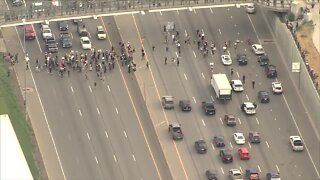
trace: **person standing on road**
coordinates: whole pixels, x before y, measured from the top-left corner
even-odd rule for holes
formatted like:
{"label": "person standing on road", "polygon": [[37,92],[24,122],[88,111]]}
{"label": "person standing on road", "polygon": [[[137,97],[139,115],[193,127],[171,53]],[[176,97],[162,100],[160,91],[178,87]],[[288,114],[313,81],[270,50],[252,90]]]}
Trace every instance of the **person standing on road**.
{"label": "person standing on road", "polygon": [[167,64],[167,57],[165,57],[165,64]]}
{"label": "person standing on road", "polygon": [[233,76],[233,72],[234,74],[233,69],[233,68],[231,68],[231,76]]}
{"label": "person standing on road", "polygon": [[245,82],[245,78],[246,78],[244,74],[242,78],[244,84]]}
{"label": "person standing on road", "polygon": [[155,50],[155,46],[153,44],[152,49],[153,52]]}
{"label": "person standing on road", "polygon": [[255,82],[256,81],[252,80],[252,87],[254,90],[255,86]]}

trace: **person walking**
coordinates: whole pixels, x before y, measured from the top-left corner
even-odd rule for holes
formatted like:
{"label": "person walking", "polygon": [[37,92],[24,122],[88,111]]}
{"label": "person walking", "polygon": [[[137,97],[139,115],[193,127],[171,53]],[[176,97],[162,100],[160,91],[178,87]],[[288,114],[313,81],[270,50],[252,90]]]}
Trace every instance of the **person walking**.
{"label": "person walking", "polygon": [[165,57],[165,64],[167,64],[167,57]]}
{"label": "person walking", "polygon": [[234,70],[233,72],[233,68],[231,68],[231,76],[233,76]]}
{"label": "person walking", "polygon": [[255,86],[255,82],[256,81],[252,80],[252,87],[254,90]]}
{"label": "person walking", "polygon": [[155,50],[155,46],[153,44],[152,49],[153,52]]}
{"label": "person walking", "polygon": [[146,65],[146,66],[149,70],[149,62],[147,60]]}
{"label": "person walking", "polygon": [[96,81],[95,83],[94,81],[94,87],[98,86],[97,85]]}
{"label": "person walking", "polygon": [[245,82],[245,78],[246,78],[244,74],[242,78],[244,84]]}

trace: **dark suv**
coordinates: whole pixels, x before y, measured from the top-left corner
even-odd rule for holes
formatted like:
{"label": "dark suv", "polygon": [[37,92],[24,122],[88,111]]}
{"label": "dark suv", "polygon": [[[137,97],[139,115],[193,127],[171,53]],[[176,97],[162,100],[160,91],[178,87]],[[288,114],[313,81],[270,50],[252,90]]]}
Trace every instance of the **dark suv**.
{"label": "dark suv", "polygon": [[205,154],[207,151],[207,146],[205,141],[203,140],[199,140],[194,142],[196,143],[194,144],[196,151],[200,154]]}
{"label": "dark suv", "polygon": [[270,78],[276,78],[277,77],[277,73],[276,66],[274,65],[266,65],[265,68],[265,72],[267,77]]}
{"label": "dark suv", "polygon": [[212,102],[207,102],[203,101],[202,104],[202,108],[204,111],[206,115],[214,115],[216,113],[215,110],[214,103]]}
{"label": "dark suv", "polygon": [[247,59],[247,55],[243,53],[239,54],[237,54],[236,59],[239,65],[247,65],[248,61]]}
{"label": "dark suv", "polygon": [[220,149],[219,155],[221,158],[222,162],[226,163],[230,163],[233,162],[233,157],[231,151],[232,150],[226,149],[222,149],[221,151]]}
{"label": "dark suv", "polygon": [[182,111],[191,111],[191,104],[189,100],[180,100],[179,103],[179,105]]}
{"label": "dark suv", "polygon": [[261,103],[269,103],[270,101],[269,93],[266,91],[259,91],[258,94],[258,98]]}
{"label": "dark suv", "polygon": [[260,133],[254,131],[250,131],[252,132],[249,132],[249,142],[252,143],[260,143],[261,139],[260,141]]}
{"label": "dark suv", "polygon": [[269,60],[268,56],[264,54],[265,55],[262,55],[258,57],[258,61],[260,64],[260,66],[264,66],[269,64]]}

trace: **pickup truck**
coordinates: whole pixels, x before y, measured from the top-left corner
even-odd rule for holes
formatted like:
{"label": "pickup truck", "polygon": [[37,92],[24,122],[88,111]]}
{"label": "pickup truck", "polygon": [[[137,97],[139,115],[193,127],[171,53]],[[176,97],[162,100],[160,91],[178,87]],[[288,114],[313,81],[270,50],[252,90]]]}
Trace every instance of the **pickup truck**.
{"label": "pickup truck", "polygon": [[213,102],[209,102],[203,101],[202,104],[202,108],[204,111],[206,115],[214,115],[215,113],[215,109],[214,104]]}

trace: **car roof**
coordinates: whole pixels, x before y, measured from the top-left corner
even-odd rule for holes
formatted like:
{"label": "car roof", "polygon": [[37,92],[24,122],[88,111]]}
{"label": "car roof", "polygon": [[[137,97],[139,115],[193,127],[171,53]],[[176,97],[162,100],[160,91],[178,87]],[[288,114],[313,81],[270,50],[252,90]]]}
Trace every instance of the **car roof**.
{"label": "car roof", "polygon": [[234,135],[240,136],[244,136],[243,133],[234,133]]}
{"label": "car roof", "polygon": [[178,123],[171,123],[171,126],[174,127],[180,127],[182,126]]}
{"label": "car roof", "polygon": [[297,140],[301,140],[300,136],[290,136],[290,139]]}
{"label": "car roof", "polygon": [[262,45],[258,44],[253,44],[252,47],[256,46],[254,47],[258,48],[262,48]]}
{"label": "car roof", "polygon": [[232,116],[232,118],[236,117],[232,114],[227,114],[227,115],[230,119]]}
{"label": "car roof", "polygon": [[199,144],[205,144],[206,143],[205,140],[201,140],[203,139],[195,141]]}
{"label": "car roof", "polygon": [[233,79],[235,80],[230,80],[235,84],[242,84],[242,81],[237,79]]}
{"label": "car roof", "polygon": [[240,147],[239,150],[240,150],[244,153],[249,153],[248,149],[245,147]]}

